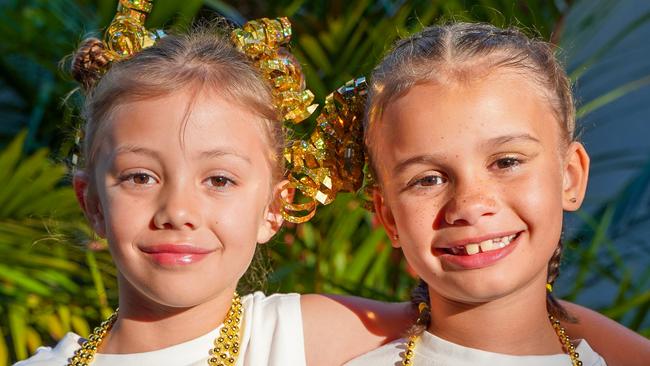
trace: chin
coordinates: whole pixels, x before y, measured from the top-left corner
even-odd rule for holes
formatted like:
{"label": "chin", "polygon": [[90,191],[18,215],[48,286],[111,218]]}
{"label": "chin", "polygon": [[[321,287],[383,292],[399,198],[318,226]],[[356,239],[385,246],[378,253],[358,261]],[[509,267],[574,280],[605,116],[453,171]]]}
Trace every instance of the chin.
{"label": "chin", "polygon": [[433,289],[441,296],[453,301],[469,304],[479,304],[493,301],[507,296],[517,291],[520,286],[507,276],[490,276],[484,273],[478,273],[470,274],[466,273],[460,278],[453,278],[439,279],[440,283],[447,284],[442,288]]}
{"label": "chin", "polygon": [[174,273],[163,275],[159,273],[154,276],[134,276],[129,279],[123,277],[119,282],[120,290],[120,297],[147,306],[159,306],[173,308],[190,308],[208,302],[226,292],[230,292],[230,288],[235,288],[236,278],[229,282],[224,279],[218,280],[219,276],[188,276],[184,274]]}
{"label": "chin", "polygon": [[193,286],[187,286],[183,288],[168,289],[154,289],[150,288],[146,290],[146,296],[153,302],[165,307],[182,309],[194,307],[208,302],[219,295],[219,293],[204,288],[200,289]]}

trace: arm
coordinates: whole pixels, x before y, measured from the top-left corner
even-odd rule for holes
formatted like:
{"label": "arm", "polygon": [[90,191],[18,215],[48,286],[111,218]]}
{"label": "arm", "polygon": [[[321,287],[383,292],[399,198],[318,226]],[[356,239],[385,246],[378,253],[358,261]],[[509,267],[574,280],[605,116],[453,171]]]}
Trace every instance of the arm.
{"label": "arm", "polygon": [[599,353],[605,360],[609,366],[637,366],[647,365],[648,360],[650,360],[650,340],[640,335],[597,312],[572,303],[562,301],[562,305],[572,314],[578,318],[579,322],[575,324],[567,323],[563,323],[568,333],[574,338],[579,338],[586,339],[595,351]]}
{"label": "arm", "polygon": [[403,332],[416,318],[409,303],[388,303],[356,297],[333,295],[302,295],[301,302],[305,347],[305,351],[308,365],[339,365],[353,358],[380,346],[394,339],[400,338]]}

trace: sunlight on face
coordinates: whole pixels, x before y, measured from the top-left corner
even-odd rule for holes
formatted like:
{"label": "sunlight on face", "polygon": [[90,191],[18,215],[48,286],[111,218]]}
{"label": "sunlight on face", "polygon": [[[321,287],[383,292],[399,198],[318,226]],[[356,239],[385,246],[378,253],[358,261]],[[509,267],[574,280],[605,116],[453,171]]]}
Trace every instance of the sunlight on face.
{"label": "sunlight on face", "polygon": [[546,279],[547,264],[560,238],[563,211],[564,151],[559,125],[547,101],[533,84],[515,72],[497,71],[468,84],[456,83],[444,84],[428,83],[416,85],[405,95],[389,104],[376,128],[374,145],[376,168],[382,188],[381,196],[376,196],[376,206],[388,231],[399,234],[399,242],[409,263],[437,294],[451,300],[469,303],[479,303],[504,296],[532,283],[542,286]]}
{"label": "sunlight on face", "polygon": [[118,107],[102,140],[94,174],[102,219],[97,232],[107,238],[112,254],[120,273],[120,295],[145,303],[176,307],[187,307],[202,303],[221,294],[231,296],[239,279],[250,264],[256,244],[269,240],[273,233],[268,224],[266,214],[272,193],[272,169],[268,160],[270,148],[264,138],[259,117],[214,93],[193,93],[180,91],[161,98],[135,102]]}

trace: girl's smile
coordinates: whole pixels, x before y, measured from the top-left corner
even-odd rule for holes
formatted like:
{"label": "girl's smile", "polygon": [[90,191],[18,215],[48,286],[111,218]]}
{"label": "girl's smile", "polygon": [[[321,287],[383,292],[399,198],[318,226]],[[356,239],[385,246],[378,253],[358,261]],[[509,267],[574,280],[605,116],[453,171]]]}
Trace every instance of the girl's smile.
{"label": "girl's smile", "polygon": [[215,249],[204,248],[191,244],[180,243],[176,244],[157,244],[145,246],[138,248],[144,253],[154,262],[160,265],[169,267],[189,265],[197,262],[203,259],[211,253],[217,250]]}
{"label": "girl's smile", "polygon": [[433,246],[433,254],[438,257],[440,261],[447,264],[451,268],[456,266],[460,269],[476,269],[490,266],[511,253],[518,243],[519,233],[506,234],[490,235],[479,238],[466,239],[440,246]]}

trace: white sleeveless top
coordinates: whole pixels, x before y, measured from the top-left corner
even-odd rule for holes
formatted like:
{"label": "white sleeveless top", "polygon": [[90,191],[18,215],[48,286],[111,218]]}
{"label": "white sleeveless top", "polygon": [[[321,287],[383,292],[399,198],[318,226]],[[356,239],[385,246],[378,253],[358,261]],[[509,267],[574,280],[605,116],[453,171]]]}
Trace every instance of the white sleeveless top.
{"label": "white sleeveless top", "polygon": [[[466,347],[447,341],[428,332],[424,332],[418,341],[414,350],[414,355],[412,359],[414,366],[549,366],[562,365],[571,366],[572,364],[569,356],[565,354],[549,355],[517,356],[490,352]],[[401,339],[392,342],[352,360],[345,366],[397,366],[402,364],[402,358],[405,348],[405,340]],[[590,347],[585,340],[581,340],[576,348],[583,366],[606,366],[604,359],[594,351]]]}
{"label": "white sleeveless top", "polygon": [[[277,294],[266,296],[260,292],[241,297],[244,309],[243,332],[239,358],[237,362],[237,366],[284,365],[305,365],[304,341],[299,294]],[[206,366],[209,354],[221,326],[206,334],[186,342],[155,351],[131,354],[97,354],[91,366],[157,366],[162,365],[185,366]],[[40,347],[31,358],[17,363],[13,366],[63,366],[80,346],[80,336],[69,332],[55,347]]]}

